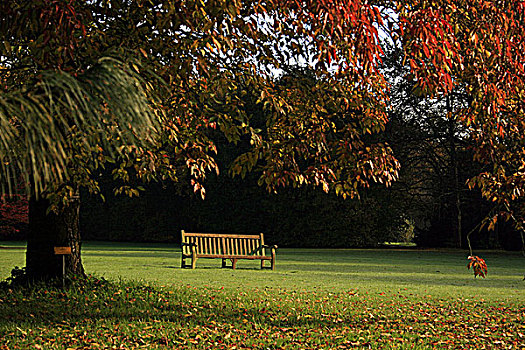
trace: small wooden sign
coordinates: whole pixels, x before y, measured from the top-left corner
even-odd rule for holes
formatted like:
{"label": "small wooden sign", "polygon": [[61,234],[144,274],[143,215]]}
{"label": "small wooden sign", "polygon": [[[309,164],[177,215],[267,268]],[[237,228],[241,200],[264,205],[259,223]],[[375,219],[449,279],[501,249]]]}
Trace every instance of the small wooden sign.
{"label": "small wooden sign", "polygon": [[70,255],[72,254],[71,247],[54,247],[54,254],[57,255]]}

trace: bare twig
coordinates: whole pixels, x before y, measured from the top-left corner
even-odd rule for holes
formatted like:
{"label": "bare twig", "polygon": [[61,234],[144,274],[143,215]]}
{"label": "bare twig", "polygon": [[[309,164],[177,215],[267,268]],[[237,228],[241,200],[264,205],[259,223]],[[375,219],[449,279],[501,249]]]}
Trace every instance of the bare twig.
{"label": "bare twig", "polygon": [[467,241],[469,249],[469,255],[472,256],[473,256],[473,250],[471,245],[470,236],[475,231],[480,228],[486,218],[490,216],[499,206],[500,205],[497,205],[491,209],[487,214],[484,219],[483,219],[472,229],[469,232],[466,236]]}
{"label": "bare twig", "polygon": [[483,221],[482,219],[473,229],[472,228],[466,236],[467,241],[469,249],[469,256],[473,256],[473,252],[470,239],[470,235],[475,231],[482,225]]}

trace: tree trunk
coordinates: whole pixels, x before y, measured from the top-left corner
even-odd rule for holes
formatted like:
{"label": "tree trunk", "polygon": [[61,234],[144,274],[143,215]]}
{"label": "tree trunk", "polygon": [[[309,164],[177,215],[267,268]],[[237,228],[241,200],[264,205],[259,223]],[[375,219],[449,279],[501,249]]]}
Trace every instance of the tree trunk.
{"label": "tree trunk", "polygon": [[54,251],[54,247],[71,247],[71,255],[66,255],[66,274],[71,275],[79,275],[84,276],[84,271],[81,259],[81,250],[79,224],[79,217],[80,199],[78,196],[70,200],[68,204],[61,212],[57,213],[51,212],[47,213],[49,206],[49,201],[42,198],[36,199],[33,195],[29,202],[29,228],[26,257],[26,270],[29,278],[33,280],[45,280],[54,278],[58,278],[62,276],[62,256],[55,255]]}
{"label": "tree trunk", "polygon": [[[456,210],[456,230],[454,239],[456,248],[462,248],[463,243],[462,230],[462,214],[461,203],[460,190],[459,175],[457,153],[455,138],[455,127],[456,121],[449,114],[449,123],[448,134],[450,146],[451,165],[453,168],[453,187],[454,199]],[[451,104],[450,96],[446,97],[447,112],[450,114],[454,111]]]}

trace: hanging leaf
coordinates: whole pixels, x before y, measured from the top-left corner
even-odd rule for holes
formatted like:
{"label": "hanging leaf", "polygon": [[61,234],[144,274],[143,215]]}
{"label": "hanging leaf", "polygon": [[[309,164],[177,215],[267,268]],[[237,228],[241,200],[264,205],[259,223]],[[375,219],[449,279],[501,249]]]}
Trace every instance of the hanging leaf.
{"label": "hanging leaf", "polygon": [[477,256],[470,256],[468,257],[469,263],[467,264],[467,268],[470,269],[472,268],[474,273],[474,277],[480,276],[484,278],[486,277],[487,271],[487,265],[484,259],[481,258]]}

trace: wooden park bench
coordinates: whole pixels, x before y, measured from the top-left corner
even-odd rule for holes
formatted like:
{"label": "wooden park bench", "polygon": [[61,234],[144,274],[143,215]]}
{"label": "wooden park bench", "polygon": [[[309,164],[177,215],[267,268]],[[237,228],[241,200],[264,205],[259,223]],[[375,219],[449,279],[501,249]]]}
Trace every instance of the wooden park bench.
{"label": "wooden park bench", "polygon": [[[261,269],[265,268],[265,261],[269,260],[271,263],[270,269],[275,270],[275,260],[277,245],[270,246],[264,244],[264,237],[262,233],[258,235],[243,235],[225,234],[203,233],[189,233],[182,230],[182,257],[181,268],[187,267],[185,259],[191,259],[191,269],[195,268],[197,259],[202,258],[218,258],[222,259],[222,268],[227,267],[225,262],[229,259],[232,263],[231,268],[236,269],[237,260],[241,259],[256,260],[261,260]],[[266,256],[266,249],[270,249],[270,256]]]}

